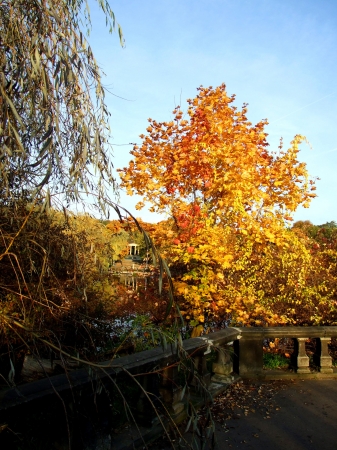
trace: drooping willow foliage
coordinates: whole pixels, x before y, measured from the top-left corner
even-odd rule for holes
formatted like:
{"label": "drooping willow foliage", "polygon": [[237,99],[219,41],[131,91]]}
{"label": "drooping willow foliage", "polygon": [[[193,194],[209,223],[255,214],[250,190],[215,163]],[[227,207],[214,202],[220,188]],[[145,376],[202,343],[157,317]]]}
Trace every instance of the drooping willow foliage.
{"label": "drooping willow foliage", "polygon": [[[1,379],[8,378],[11,367],[16,371],[15,350],[19,346],[33,348],[37,341],[43,339],[60,346],[66,335],[86,333],[86,339],[93,341],[93,320],[98,317],[96,306],[92,308],[91,300],[95,303],[100,294],[97,286],[102,278],[101,259],[90,253],[90,232],[77,230],[73,216],[67,213],[65,207],[70,203],[95,202],[95,206],[105,214],[109,190],[116,193],[109,139],[109,114],[105,102],[105,92],[102,82],[102,74],[86,38],[86,30],[90,25],[89,6],[82,0],[2,0],[0,4],[0,371]],[[123,46],[122,32],[107,1],[96,0],[111,31],[117,28]],[[100,255],[106,254],[109,246],[107,242]],[[55,209],[63,210],[64,214],[56,213]],[[76,346],[75,339],[69,341]]]}
{"label": "drooping willow foliage", "polygon": [[[99,207],[104,208],[107,185],[115,189],[115,181],[112,173],[111,148],[109,141],[109,114],[105,102],[105,92],[101,78],[102,74],[86,38],[86,33],[82,30],[90,25],[89,9],[83,0],[4,0],[0,2],[0,190],[2,202],[15,201],[23,196],[35,197],[39,192],[49,204],[51,195],[59,194],[68,201],[77,202],[83,198],[83,193],[95,195]],[[111,31],[117,26],[122,45],[122,32],[107,1],[98,0],[98,4],[103,11]]]}
{"label": "drooping willow foliage", "polygon": [[[82,0],[5,0],[0,3],[0,364],[2,352],[15,344],[30,346],[29,340],[46,339],[58,346],[70,342],[77,353],[81,351],[74,336],[80,337],[80,348],[95,349],[103,346],[105,324],[98,326],[97,318],[106,319],[113,294],[107,280],[108,262],[112,257],[108,233],[103,224],[86,217],[77,217],[67,211],[67,204],[93,202],[101,213],[107,213],[108,208],[113,209],[121,219],[129,213],[110,200],[108,190],[118,193],[113,174],[111,146],[109,142],[109,114],[105,102],[105,90],[102,84],[102,74],[86,38],[85,28],[90,27],[89,6]],[[124,42],[121,30],[107,1],[97,0],[111,32],[117,27],[121,46]],[[168,268],[153,246],[152,241],[133,218],[139,230],[143,233],[146,246],[152,249],[155,258],[159,263],[160,279]],[[171,288],[169,307],[174,303]]]}

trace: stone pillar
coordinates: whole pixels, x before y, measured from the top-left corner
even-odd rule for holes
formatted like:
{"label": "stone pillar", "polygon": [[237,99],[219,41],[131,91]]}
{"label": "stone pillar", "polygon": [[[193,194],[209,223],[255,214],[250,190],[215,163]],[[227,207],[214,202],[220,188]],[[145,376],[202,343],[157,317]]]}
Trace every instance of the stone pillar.
{"label": "stone pillar", "polygon": [[332,338],[323,337],[318,339],[317,338],[316,349],[316,353],[318,354],[319,360],[319,369],[321,373],[333,373],[332,363],[332,359],[328,351],[328,344],[330,343],[331,339]]}
{"label": "stone pillar", "polygon": [[159,394],[158,387],[156,382],[157,378],[155,375],[149,373],[138,378],[138,380],[142,386],[142,389],[140,393],[136,408],[136,418],[138,423],[145,426],[152,426],[156,424],[159,420],[157,415],[158,413],[158,408],[160,408],[160,403],[158,399]]}
{"label": "stone pillar", "polygon": [[309,358],[306,353],[305,346],[305,342],[306,342],[308,338],[296,338],[295,341],[295,350],[297,350],[297,356],[296,360],[297,366],[297,373],[310,373],[309,364]]}
{"label": "stone pillar", "polygon": [[212,382],[227,384],[232,381],[233,364],[229,353],[226,349],[222,348],[217,348],[216,360],[212,366],[212,370],[214,374],[212,377]]}
{"label": "stone pillar", "polygon": [[203,353],[192,357],[194,367],[198,375],[193,377],[193,378],[189,384],[192,387],[197,391],[200,386],[200,382],[204,384],[204,386],[208,387],[210,383],[211,379],[211,375],[207,368],[207,362],[206,357]]}
{"label": "stone pillar", "polygon": [[255,337],[250,338],[248,333],[239,340],[234,341],[235,365],[235,369],[239,374],[243,378],[258,378],[262,377],[263,373],[263,336],[259,337]]}
{"label": "stone pillar", "polygon": [[185,404],[182,397],[183,393],[183,390],[178,381],[178,373],[177,366],[174,366],[165,368],[162,372],[162,376],[161,383],[159,389],[160,394],[166,408],[173,420],[179,421],[179,417],[184,415]]}

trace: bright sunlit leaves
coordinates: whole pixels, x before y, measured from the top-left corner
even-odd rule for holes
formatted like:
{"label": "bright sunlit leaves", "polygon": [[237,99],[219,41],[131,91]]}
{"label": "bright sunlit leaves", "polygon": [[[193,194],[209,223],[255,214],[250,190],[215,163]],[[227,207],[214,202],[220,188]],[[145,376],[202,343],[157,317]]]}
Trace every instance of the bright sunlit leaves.
{"label": "bright sunlit leaves", "polygon": [[178,105],[173,112],[173,121],[159,122],[150,118],[146,136],[141,134],[142,144],[132,149],[133,160],[120,173],[123,187],[130,193],[141,195],[144,202],[150,203],[153,211],[169,214],[170,220],[159,223],[153,237],[171,266],[176,290],[185,316],[195,324],[204,322],[206,317],[218,316],[225,313],[242,324],[285,322],[284,317],[274,313],[267,304],[265,291],[261,284],[272,265],[274,253],[286,259],[291,241],[285,226],[299,205],[307,206],[314,195],[314,182],[309,179],[305,164],[298,160],[299,146],[305,139],[302,135],[295,136],[288,150],[284,150],[282,140],[276,152],[269,150],[265,128],[268,122],[264,120],[253,126],[248,120],[246,104],[240,111],[233,104],[235,96],[228,96],[224,84],[215,88],[199,87],[197,96],[189,101],[186,115]]}

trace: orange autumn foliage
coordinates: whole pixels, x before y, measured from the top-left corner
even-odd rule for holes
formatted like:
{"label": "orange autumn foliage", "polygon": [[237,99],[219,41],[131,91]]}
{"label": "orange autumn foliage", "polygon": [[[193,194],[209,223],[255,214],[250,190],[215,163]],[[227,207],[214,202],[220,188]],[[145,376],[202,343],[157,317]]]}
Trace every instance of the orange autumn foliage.
{"label": "orange autumn foliage", "polygon": [[[123,186],[131,196],[134,192],[144,197],[138,205],[139,209],[148,201],[152,211],[168,214],[171,219],[160,223],[154,233],[154,239],[171,266],[177,295],[186,318],[196,324],[208,318],[227,313],[238,322],[246,324],[264,321],[270,323],[283,320],[266,305],[261,305],[253,288],[246,289],[238,280],[239,275],[251,262],[250,257],[273,246],[282,249],[287,249],[289,237],[284,226],[298,206],[308,207],[310,201],[314,196],[314,182],[309,179],[305,164],[298,160],[299,145],[306,139],[301,135],[295,136],[288,150],[283,149],[282,139],[278,151],[269,151],[265,129],[266,119],[253,126],[247,119],[247,105],[239,111],[233,104],[235,96],[228,96],[224,84],[216,88],[199,88],[196,98],[188,101],[188,109],[186,118],[179,106],[175,108],[171,122],[160,122],[150,119],[146,135],[141,135],[143,145],[134,147],[131,153],[133,157],[128,166],[120,171]],[[225,277],[232,269],[236,287],[233,292]],[[228,291],[236,295],[229,298]]]}

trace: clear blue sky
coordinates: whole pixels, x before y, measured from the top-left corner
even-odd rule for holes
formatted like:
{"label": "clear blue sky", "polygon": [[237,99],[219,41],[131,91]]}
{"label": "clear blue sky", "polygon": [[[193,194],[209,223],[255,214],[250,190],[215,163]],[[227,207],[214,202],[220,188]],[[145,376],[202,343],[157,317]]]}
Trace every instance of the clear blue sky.
{"label": "clear blue sky", "polygon": [[[306,163],[310,174],[321,179],[317,183],[318,198],[314,199],[309,209],[300,209],[295,213],[294,220],[310,220],[317,225],[337,218],[337,0],[156,0],[117,0],[109,2],[122,28],[126,43],[124,50],[120,46],[117,34],[109,35],[103,16],[94,0],[89,0],[93,27],[89,40],[98,61],[106,75],[104,82],[111,92],[107,97],[107,103],[112,115],[111,126],[114,144],[140,143],[139,134],[144,133],[150,117],[159,121],[170,120],[173,107],[179,103],[185,108],[187,98],[195,98],[197,86],[216,86],[225,83],[229,94],[236,94],[236,106],[248,103],[248,118],[254,123],[266,117],[271,124],[267,127],[271,148],[277,148],[280,136],[288,144],[296,133],[306,135],[313,149],[303,144],[299,158]],[[121,146],[115,145],[114,164],[116,168],[124,167],[131,158],[131,145]],[[146,212],[136,212],[134,206],[139,199],[122,196],[121,203],[137,216],[150,221],[157,220]]]}

